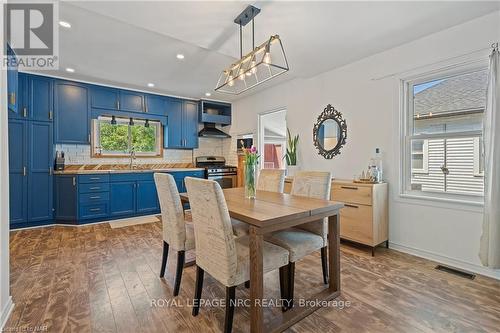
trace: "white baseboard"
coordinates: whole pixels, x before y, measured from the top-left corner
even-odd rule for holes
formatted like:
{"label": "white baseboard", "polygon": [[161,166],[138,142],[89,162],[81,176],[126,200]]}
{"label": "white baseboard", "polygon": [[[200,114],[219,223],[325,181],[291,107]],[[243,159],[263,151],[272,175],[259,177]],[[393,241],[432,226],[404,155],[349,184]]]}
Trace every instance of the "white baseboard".
{"label": "white baseboard", "polygon": [[12,296],[9,296],[9,298],[2,311],[0,314],[0,331],[4,331],[4,327],[12,312],[14,308],[14,304],[12,298]]}
{"label": "white baseboard", "polygon": [[395,250],[413,255],[419,257],[427,259],[450,266],[465,270],[474,273],[486,276],[495,279],[500,280],[500,270],[490,269],[486,267],[468,263],[431,252],[389,242],[390,248]]}

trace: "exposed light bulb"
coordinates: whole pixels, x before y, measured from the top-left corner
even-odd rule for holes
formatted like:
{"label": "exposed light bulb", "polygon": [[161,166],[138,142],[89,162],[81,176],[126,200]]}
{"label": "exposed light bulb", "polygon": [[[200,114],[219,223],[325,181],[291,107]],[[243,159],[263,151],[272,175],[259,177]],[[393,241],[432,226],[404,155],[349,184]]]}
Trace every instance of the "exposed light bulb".
{"label": "exposed light bulb", "polygon": [[238,78],[241,80],[244,80],[245,78],[245,74],[243,69],[242,68],[239,70],[239,74]]}
{"label": "exposed light bulb", "polygon": [[271,64],[271,57],[270,52],[266,52],[264,57],[263,62],[267,64]]}
{"label": "exposed light bulb", "polygon": [[429,117],[432,117],[433,115],[433,113],[431,112],[429,112]]}
{"label": "exposed light bulb", "polygon": [[232,87],[234,84],[234,77],[231,75],[229,75],[228,78],[228,82],[227,82],[230,87]]}
{"label": "exposed light bulb", "polygon": [[252,60],[250,66],[251,68],[250,73],[252,74],[256,74],[257,71],[256,62],[255,60]]}

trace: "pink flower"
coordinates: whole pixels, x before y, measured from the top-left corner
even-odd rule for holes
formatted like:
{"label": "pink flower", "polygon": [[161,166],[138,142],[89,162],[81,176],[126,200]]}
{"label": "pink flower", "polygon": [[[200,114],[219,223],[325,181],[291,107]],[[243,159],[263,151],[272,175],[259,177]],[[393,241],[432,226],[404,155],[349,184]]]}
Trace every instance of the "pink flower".
{"label": "pink flower", "polygon": [[250,148],[250,152],[255,154],[257,152],[256,147],[252,145],[251,150]]}

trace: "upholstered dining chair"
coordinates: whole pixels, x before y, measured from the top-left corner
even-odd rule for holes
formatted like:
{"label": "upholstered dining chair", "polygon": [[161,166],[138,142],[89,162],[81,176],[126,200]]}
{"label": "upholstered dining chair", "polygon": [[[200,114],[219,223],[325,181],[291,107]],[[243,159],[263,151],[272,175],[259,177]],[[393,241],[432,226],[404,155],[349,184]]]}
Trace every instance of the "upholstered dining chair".
{"label": "upholstered dining chair", "polygon": [[[192,315],[197,316],[199,312],[199,303],[202,292],[204,273],[206,272],[226,287],[226,300],[224,332],[231,332],[234,312],[235,292],[236,287],[250,279],[249,246],[249,236],[236,237],[233,233],[230,217],[223,192],[219,184],[215,181],[196,178],[186,177],[185,180],[191,208],[196,244],[196,263],[197,269],[194,301]],[[272,271],[287,265],[289,260],[288,251],[279,246],[263,241],[263,273]],[[284,278],[280,275],[280,288],[284,297]]]}
{"label": "upholstered dining chair", "polygon": [[[295,262],[312,253],[319,250],[321,251],[321,256],[323,279],[323,283],[328,284],[327,241],[328,231],[327,227],[328,219],[326,218],[320,220],[311,222],[281,231],[275,232],[269,235],[265,236],[265,240],[280,246],[289,251],[290,262],[287,267],[280,270],[286,270],[286,273],[279,272],[288,276],[288,296],[290,307],[293,307],[294,280],[295,270]],[[301,196],[323,199],[329,199],[331,186],[331,172],[324,172],[305,171],[299,172],[295,175],[292,183],[291,194]]]}
{"label": "upholstered dining chair", "polygon": [[[262,191],[266,191],[282,193],[284,189],[285,173],[285,169],[262,169],[259,173],[256,189]],[[248,226],[246,223],[233,219],[232,222],[234,232],[236,236],[241,236],[248,235],[249,231]]]}
{"label": "upholstered dining chair", "polygon": [[177,187],[173,176],[165,173],[155,173],[154,178],[157,190],[161,211],[163,234],[163,254],[160,274],[160,278],[164,277],[168,256],[169,248],[172,247],[177,253],[177,264],[173,295],[177,296],[179,292],[183,270],[185,262],[185,252],[195,248],[195,244],[194,231],[192,223],[187,224],[184,216],[184,212]]}

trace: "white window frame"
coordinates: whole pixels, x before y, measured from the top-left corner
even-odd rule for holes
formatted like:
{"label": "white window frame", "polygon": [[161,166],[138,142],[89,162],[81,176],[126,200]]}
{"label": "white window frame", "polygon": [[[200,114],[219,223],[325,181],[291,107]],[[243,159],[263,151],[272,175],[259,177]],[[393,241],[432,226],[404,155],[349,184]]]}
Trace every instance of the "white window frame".
{"label": "white window frame", "polygon": [[475,137],[473,143],[473,152],[474,156],[473,157],[473,167],[474,171],[473,172],[475,177],[484,177],[484,167],[483,170],[480,170],[481,160],[483,160],[483,166],[484,164],[484,156],[481,152],[480,143],[480,137]]}
{"label": "white window frame", "polygon": [[448,133],[426,134],[413,135],[413,86],[431,81],[455,76],[483,70],[488,68],[487,58],[481,58],[474,61],[453,66],[449,66],[445,69],[428,72],[424,72],[400,79],[400,103],[401,121],[400,126],[401,142],[400,187],[400,197],[405,198],[411,198],[437,200],[452,202],[470,203],[475,205],[480,204],[483,200],[484,195],[466,195],[451,193],[447,193],[427,192],[411,189],[411,178],[412,172],[411,163],[412,158],[411,153],[412,149],[410,141],[418,139],[424,140],[435,139],[442,139],[462,137],[478,137],[482,136],[482,131],[469,131]]}
{"label": "white window frame", "polygon": [[[423,168],[410,168],[412,169],[412,173],[423,174],[427,174],[428,172],[428,140],[423,140],[423,149],[421,155],[422,153],[423,159]],[[411,151],[411,147],[410,150],[410,154],[415,155],[417,155],[415,153]]]}
{"label": "white window frame", "polygon": [[[130,151],[126,152],[103,152],[100,146],[100,138],[99,121],[111,121],[112,118],[107,116],[102,116],[97,119],[93,119],[92,124],[92,132],[91,157],[108,157],[112,158],[117,157],[130,157]],[[156,152],[146,152],[134,151],[135,157],[162,157],[163,153],[162,143],[163,135],[163,127],[160,121],[149,121],[149,125],[152,127],[157,127],[156,132]],[[116,121],[123,124],[129,122],[129,118],[122,118],[116,117]],[[144,125],[146,120],[134,119],[134,125]],[[129,125],[128,132],[128,146],[131,147],[131,129]]]}

